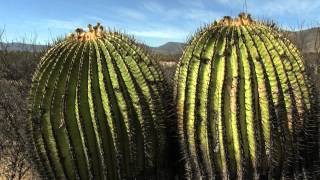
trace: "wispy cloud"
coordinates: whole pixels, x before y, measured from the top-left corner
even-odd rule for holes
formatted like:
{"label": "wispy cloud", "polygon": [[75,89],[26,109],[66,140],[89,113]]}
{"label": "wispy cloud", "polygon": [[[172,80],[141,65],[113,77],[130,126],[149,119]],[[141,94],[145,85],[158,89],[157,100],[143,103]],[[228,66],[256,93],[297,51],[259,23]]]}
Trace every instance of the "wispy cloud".
{"label": "wispy cloud", "polygon": [[165,8],[163,7],[164,6],[156,2],[152,1],[147,1],[143,3],[143,7],[147,10],[153,12],[163,13],[165,10]]}
{"label": "wispy cloud", "polygon": [[124,17],[131,19],[139,20],[143,20],[147,17],[146,16],[145,14],[133,9],[121,7],[122,8],[117,8],[115,9],[116,13],[116,15]]}
{"label": "wispy cloud", "polygon": [[279,1],[271,0],[270,1],[266,1],[252,2],[248,3],[249,11],[252,11],[258,14],[266,14],[275,16],[278,15],[306,15],[306,13],[309,13],[320,10],[320,1],[308,0],[290,0],[282,1],[280,4]]}
{"label": "wispy cloud", "polygon": [[76,27],[82,24],[82,23],[74,21],[59,20],[55,19],[48,19],[47,21],[46,19],[44,23],[47,25],[44,25],[48,28],[55,28],[66,29],[71,30],[76,28],[74,27]]}
{"label": "wispy cloud", "polygon": [[[244,0],[140,0],[136,1],[116,0],[110,0],[106,1],[98,0],[92,0],[92,2],[87,4],[81,3],[73,3],[62,0],[55,0],[54,3],[37,3],[37,6],[31,6],[21,11],[20,5],[10,5],[10,1],[6,1],[0,8],[0,16],[9,16],[1,21],[0,25],[7,25],[10,37],[23,36],[20,32],[33,32],[39,35],[39,39],[44,40],[63,35],[68,32],[72,31],[77,27],[85,27],[89,23],[93,23],[100,22],[107,27],[114,28],[139,37],[139,40],[145,41],[154,45],[167,41],[182,41],[200,26],[206,23],[210,23],[214,20],[226,15],[236,16],[239,12],[244,10]],[[265,19],[272,19],[279,23],[284,27],[292,29],[302,24],[309,27],[319,25],[320,19],[320,0],[288,0],[279,2],[279,0],[259,0],[251,1],[247,0],[247,11],[252,14],[254,18]],[[43,12],[56,10],[57,8],[61,11],[55,14]],[[35,3],[37,0],[29,0]],[[72,12],[67,10],[72,8]],[[65,6],[60,7],[61,3]]]}
{"label": "wispy cloud", "polygon": [[78,20],[68,21],[69,20],[51,19],[39,19],[36,21],[30,21],[28,20],[23,22],[26,24],[36,27],[41,27],[41,29],[57,29],[72,30],[79,26],[83,25],[83,22]]}
{"label": "wispy cloud", "polygon": [[174,30],[166,29],[168,30],[161,30],[139,31],[130,31],[128,32],[136,36],[147,37],[162,38],[167,39],[171,38],[172,39],[181,39],[187,36],[188,34],[188,33],[184,31]]}
{"label": "wispy cloud", "polygon": [[92,21],[90,20],[95,21],[100,22],[100,23],[105,21],[106,20],[102,18],[97,16],[87,16],[88,20]]}
{"label": "wispy cloud", "polygon": [[223,4],[231,3],[235,1],[229,0],[214,0],[217,2]]}
{"label": "wispy cloud", "polygon": [[197,0],[191,1],[187,3],[182,0],[178,0],[179,6],[175,7],[171,7],[169,8],[164,6],[164,5],[157,2],[152,1],[148,1],[144,2],[143,6],[145,10],[157,15],[162,19],[169,20],[178,20],[191,21],[199,21],[201,22],[214,19],[219,17],[222,16],[220,12],[216,12],[211,10],[209,10],[205,7],[204,0]]}
{"label": "wispy cloud", "polygon": [[194,10],[190,10],[185,16],[185,18],[198,21],[206,21],[215,19],[219,18],[224,15],[219,12],[217,12],[201,9],[192,9]]}
{"label": "wispy cloud", "polygon": [[183,10],[178,8],[168,7],[164,6],[164,5],[154,1],[147,1],[142,4],[143,11],[150,15],[158,16],[159,18],[159,20],[170,20],[180,18],[184,17],[183,16]]}
{"label": "wispy cloud", "polygon": [[179,5],[186,6],[187,6],[195,8],[205,8],[205,0],[195,0],[188,2],[187,2],[184,0],[179,0],[177,1],[181,4]]}

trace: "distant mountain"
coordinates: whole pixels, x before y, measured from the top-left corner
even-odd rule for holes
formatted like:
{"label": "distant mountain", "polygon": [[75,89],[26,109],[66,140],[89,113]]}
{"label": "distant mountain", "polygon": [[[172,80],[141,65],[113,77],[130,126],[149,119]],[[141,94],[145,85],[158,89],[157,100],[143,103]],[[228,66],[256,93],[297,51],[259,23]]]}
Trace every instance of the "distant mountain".
{"label": "distant mountain", "polygon": [[[316,52],[314,47],[319,47],[320,49],[320,27],[316,27],[318,28],[313,28],[305,30],[299,31],[285,31],[286,36],[293,42],[297,45],[300,50],[301,48],[303,53],[312,53]],[[173,42],[168,42],[158,47],[150,47],[150,49],[157,53],[164,55],[178,55],[182,54],[183,50],[184,49],[186,45],[185,43]],[[20,43],[1,43],[0,41],[0,50],[2,50],[4,46],[5,48],[6,46],[9,51],[34,51],[38,52],[46,48],[48,46],[44,45],[36,45]]]}
{"label": "distant mountain", "polygon": [[[316,28],[305,29],[307,30],[295,31],[285,31],[285,35],[305,54],[306,53],[315,53],[317,48],[318,49],[320,50],[320,27],[314,27]],[[167,55],[173,55],[180,54],[184,51],[183,50],[186,45],[185,43],[172,42],[168,42],[158,47],[153,47],[154,52]]]}
{"label": "distant mountain", "polygon": [[37,45],[21,43],[17,42],[9,43],[4,43],[0,42],[0,50],[8,49],[6,50],[11,51],[22,51],[35,52],[39,52],[43,50],[49,46],[43,45]]}
{"label": "distant mountain", "polygon": [[183,48],[184,50],[185,45],[184,43],[174,42],[168,42],[158,47],[152,47],[151,49],[156,53],[168,55],[172,55],[181,54],[183,53]]}
{"label": "distant mountain", "polygon": [[287,35],[290,40],[297,45],[300,50],[302,50],[303,53],[315,53],[317,48],[320,49],[320,27],[315,27],[317,28],[313,28],[299,31],[291,32],[286,32]]}
{"label": "distant mountain", "polygon": [[[31,52],[36,51],[34,52],[39,52],[44,49],[48,47],[49,46],[43,45],[38,45],[28,44],[16,42],[10,43],[6,43],[0,42],[0,51],[6,49],[9,51],[27,51]],[[157,47],[149,47],[150,49],[156,53],[168,55],[171,55],[182,54],[185,44],[184,43],[174,42],[169,42]]]}
{"label": "distant mountain", "polygon": [[[285,31],[285,35],[304,53],[315,53],[318,46],[319,51],[320,49],[320,27],[315,27],[317,28],[312,28],[304,30],[298,31]],[[183,50],[186,45],[185,43],[172,42],[168,42],[158,47],[153,47],[154,52],[167,55],[171,55],[182,54]]]}

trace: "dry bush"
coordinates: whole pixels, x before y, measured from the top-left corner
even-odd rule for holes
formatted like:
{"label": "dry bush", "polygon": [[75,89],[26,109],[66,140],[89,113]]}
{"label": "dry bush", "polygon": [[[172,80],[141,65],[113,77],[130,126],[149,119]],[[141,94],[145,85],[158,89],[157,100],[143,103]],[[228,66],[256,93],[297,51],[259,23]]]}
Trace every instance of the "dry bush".
{"label": "dry bush", "polygon": [[27,90],[28,90],[24,82],[19,81],[0,79],[0,96],[1,94],[0,103],[0,115],[1,119],[0,124],[0,165],[1,177],[5,177],[7,179],[21,179],[25,177],[29,172],[31,168],[31,164],[28,159],[28,153],[26,143],[27,142],[25,128],[26,130],[26,103],[25,98],[28,94]]}
{"label": "dry bush", "polygon": [[28,150],[27,143],[26,127],[27,125],[27,99],[31,83],[32,75],[38,60],[41,53],[37,53],[36,51],[30,52],[14,52],[7,50],[7,43],[1,43],[3,39],[3,31],[0,31],[0,107],[0,179],[36,179],[37,175],[33,169],[33,165],[30,159],[30,154]]}
{"label": "dry bush", "polygon": [[[35,51],[31,52],[11,52],[7,50],[6,44],[2,43],[4,31],[0,29],[0,112],[0,179],[37,179],[37,176],[29,159],[29,156],[26,145],[26,136],[25,132],[27,120],[27,98],[31,82],[31,77],[41,54]],[[304,54],[307,71],[311,73],[313,79],[320,90],[320,30],[319,28],[315,44],[315,53],[311,54]],[[176,66],[181,54],[171,55],[161,55],[157,54],[156,58],[159,62],[160,66],[163,70],[166,78],[171,86],[173,83]],[[303,32],[293,37],[293,41],[296,41],[298,47],[303,50],[306,38],[305,39]]]}
{"label": "dry bush", "polygon": [[174,77],[177,63],[179,61],[180,57],[182,54],[169,55],[159,54],[154,54],[155,57],[159,63],[160,67],[163,71],[166,79],[169,84],[169,85],[173,85],[174,81]]}

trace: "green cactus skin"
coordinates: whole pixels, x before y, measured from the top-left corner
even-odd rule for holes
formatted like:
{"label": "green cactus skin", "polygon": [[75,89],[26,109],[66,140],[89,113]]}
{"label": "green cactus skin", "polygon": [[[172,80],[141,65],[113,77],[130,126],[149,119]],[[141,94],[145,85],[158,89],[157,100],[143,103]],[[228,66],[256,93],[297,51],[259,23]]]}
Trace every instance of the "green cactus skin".
{"label": "green cactus skin", "polygon": [[43,57],[33,78],[30,101],[30,132],[32,132],[33,146],[37,152],[35,156],[43,177],[50,179],[106,179],[110,180],[123,179],[165,179],[166,144],[164,124],[166,119],[165,110],[165,102],[162,98],[165,93],[165,86],[163,76],[155,61],[150,58],[141,46],[137,45],[132,38],[117,32],[104,32],[94,35],[80,31],[75,35],[71,35],[51,48]]}
{"label": "green cactus skin", "polygon": [[317,102],[314,91],[306,74],[302,58],[297,49],[278,31],[261,23],[253,21],[248,14],[241,13],[237,19],[226,17],[222,20],[200,30],[190,41],[178,65],[176,72],[175,96],[178,120],[179,138],[184,159],[185,178],[190,179],[276,179],[284,178],[294,179],[319,179],[319,149],[318,140],[319,114],[316,106]]}

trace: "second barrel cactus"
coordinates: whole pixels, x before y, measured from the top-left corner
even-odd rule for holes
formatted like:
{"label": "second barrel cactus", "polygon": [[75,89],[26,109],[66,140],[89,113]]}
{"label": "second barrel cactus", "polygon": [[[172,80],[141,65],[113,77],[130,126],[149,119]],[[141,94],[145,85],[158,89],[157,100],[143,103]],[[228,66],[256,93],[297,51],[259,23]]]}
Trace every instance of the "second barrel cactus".
{"label": "second barrel cactus", "polygon": [[295,47],[275,29],[251,19],[250,15],[241,12],[238,18],[225,17],[221,20],[201,30],[191,39],[177,68],[175,95],[177,106],[179,137],[185,162],[185,173],[187,178],[192,179],[237,179],[274,179],[287,178],[291,179],[314,178],[319,177],[319,169],[318,120],[317,102],[312,88],[309,82],[301,56]]}
{"label": "second barrel cactus", "polygon": [[89,32],[80,29],[52,47],[42,59],[33,79],[30,102],[31,115],[30,128],[37,154],[35,154],[42,175],[51,179],[158,179],[167,179],[165,168],[166,156],[166,138],[164,126],[165,116],[165,103],[163,97],[165,93],[164,80],[155,61],[150,58],[141,47],[136,44],[132,39],[118,32],[106,31],[99,24],[93,27],[89,24]]}

